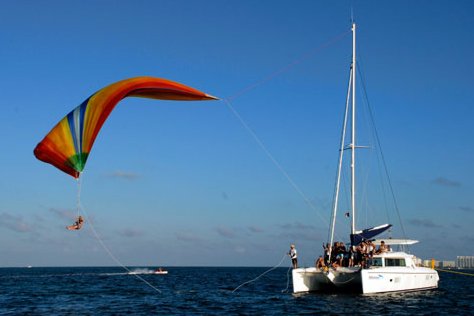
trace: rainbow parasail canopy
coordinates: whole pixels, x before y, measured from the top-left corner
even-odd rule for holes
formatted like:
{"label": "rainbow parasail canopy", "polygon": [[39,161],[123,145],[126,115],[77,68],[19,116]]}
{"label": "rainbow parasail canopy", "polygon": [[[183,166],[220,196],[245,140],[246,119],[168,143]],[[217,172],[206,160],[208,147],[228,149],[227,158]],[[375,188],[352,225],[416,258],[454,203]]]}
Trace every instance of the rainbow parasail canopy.
{"label": "rainbow parasail canopy", "polygon": [[102,126],[119,101],[127,97],[139,97],[164,100],[192,101],[199,100],[216,100],[217,98],[182,84],[164,79],[149,77],[137,77],[116,82],[96,92],[62,119],[45,137],[36,147],[34,151],[36,158],[52,165],[77,179],[83,170],[95,140]]}

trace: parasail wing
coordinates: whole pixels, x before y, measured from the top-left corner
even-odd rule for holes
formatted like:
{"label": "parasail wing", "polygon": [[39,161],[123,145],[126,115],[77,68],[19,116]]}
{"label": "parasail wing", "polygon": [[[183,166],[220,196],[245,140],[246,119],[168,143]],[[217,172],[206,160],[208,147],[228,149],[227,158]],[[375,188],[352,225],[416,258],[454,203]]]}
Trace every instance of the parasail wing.
{"label": "parasail wing", "polygon": [[83,170],[95,140],[102,126],[116,105],[123,99],[127,97],[139,97],[166,100],[193,101],[198,100],[216,100],[217,98],[182,84],[164,79],[149,77],[137,77],[116,82],[96,92],[62,119],[45,137],[34,149],[34,154],[38,159],[54,166],[77,179]]}

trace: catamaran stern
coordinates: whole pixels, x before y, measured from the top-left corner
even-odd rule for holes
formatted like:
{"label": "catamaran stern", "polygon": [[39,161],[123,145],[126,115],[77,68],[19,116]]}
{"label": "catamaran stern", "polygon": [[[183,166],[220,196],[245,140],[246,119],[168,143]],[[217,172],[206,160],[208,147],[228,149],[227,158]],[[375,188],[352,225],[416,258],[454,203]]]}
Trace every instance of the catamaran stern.
{"label": "catamaran stern", "polygon": [[360,271],[358,270],[347,268],[340,268],[336,270],[332,269],[325,271],[315,268],[300,268],[298,269],[294,269],[292,274],[293,280],[293,293],[325,291],[326,292],[339,292],[337,291],[362,292]]}

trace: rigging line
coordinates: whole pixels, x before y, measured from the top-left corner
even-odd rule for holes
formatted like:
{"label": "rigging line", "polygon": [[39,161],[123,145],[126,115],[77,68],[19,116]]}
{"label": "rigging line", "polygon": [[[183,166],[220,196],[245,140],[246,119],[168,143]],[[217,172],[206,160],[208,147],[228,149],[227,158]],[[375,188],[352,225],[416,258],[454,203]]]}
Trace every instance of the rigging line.
{"label": "rigging line", "polygon": [[267,156],[279,170],[284,176],[290,184],[300,195],[312,210],[316,212],[316,213],[326,226],[328,224],[327,220],[323,218],[323,217],[311,201],[307,196],[293,180],[290,176],[277,160],[274,157],[266,147],[264,144],[256,134],[251,128],[243,119],[238,112],[237,112],[228,99],[223,99],[223,100],[234,115],[238,119],[242,125],[254,139]]}
{"label": "rigging line", "polygon": [[435,268],[435,270],[448,273],[452,273],[457,274],[469,276],[474,276],[474,274],[473,273],[469,273],[456,271],[447,270],[443,269]]}
{"label": "rigging line", "polygon": [[[90,220],[90,218],[79,200],[78,203],[78,208],[82,210],[91,229],[94,235],[99,243],[106,252],[115,263],[125,270],[130,273],[132,271],[123,265],[120,261],[111,251],[105,244],[97,232],[94,226]],[[151,288],[159,293],[162,293],[162,291],[154,286],[143,278],[137,274],[131,274],[141,281],[148,285]]]}
{"label": "rigging line", "polygon": [[225,99],[231,100],[235,99],[241,96],[263,84],[284,73],[293,68],[304,61],[308,59],[321,50],[330,46],[336,43],[344,37],[352,31],[344,31],[344,32],[336,36],[330,40],[324,43],[304,54],[299,58],[275,71],[267,76],[244,88],[232,95]]}
{"label": "rigging line", "polygon": [[288,253],[285,253],[282,258],[280,262],[275,266],[267,270],[255,278],[249,281],[243,283],[233,290],[232,293],[233,293],[238,290],[242,286],[255,281],[269,272],[273,270],[274,270],[280,266],[285,258],[286,258],[287,254]]}
{"label": "rigging line", "polygon": [[289,286],[289,274],[292,268],[292,267],[291,263],[287,271],[287,285],[285,289],[280,292],[284,293],[288,292]]}
{"label": "rigging line", "polygon": [[79,177],[76,179],[77,183],[77,203],[76,201],[77,216],[81,215],[80,214],[80,201],[82,185],[82,181],[81,177]]}
{"label": "rigging line", "polygon": [[[372,166],[372,162],[374,158],[374,151],[377,159],[377,152],[370,149],[376,148],[374,133],[369,127],[369,139],[363,141],[366,142],[365,147],[369,149],[366,153],[364,161],[365,163],[361,166],[359,163],[359,172],[361,179],[363,176],[363,181],[361,181],[362,188],[360,195],[362,204],[360,203],[362,210],[362,205],[365,212],[365,222],[364,226],[369,228],[369,223],[368,218],[371,208],[371,204],[373,200],[369,200],[371,189],[369,185],[371,177],[372,169],[370,166]],[[369,106],[364,102],[361,103],[366,106],[364,107],[359,106],[359,117],[363,117],[362,118],[365,124],[364,126],[370,127],[371,123],[370,119],[367,114],[366,108]],[[360,77],[362,77],[360,74],[360,70],[358,68]],[[360,131],[358,135],[361,135]],[[387,208],[385,208],[385,209],[387,213]]]}
{"label": "rigging line", "polygon": [[[365,84],[362,73],[359,71],[363,88],[364,96],[366,100],[368,109],[369,109],[369,114],[374,130],[376,141],[380,149],[380,153],[384,168],[385,173],[387,177],[388,183],[394,204],[395,208],[399,221],[402,230],[403,236],[406,240],[406,234],[401,218],[397,202],[395,196],[394,191],[391,180],[388,170],[384,154],[382,148],[377,128],[375,122],[371,106],[370,105]],[[406,245],[408,250],[410,248]],[[359,69],[362,67],[358,67]]]}
{"label": "rigging line", "polygon": [[[375,148],[381,144],[377,142],[375,132],[375,121],[372,114],[366,114],[371,111],[370,105],[368,103],[368,96],[363,100],[363,105],[367,111],[363,112],[366,123],[366,126],[372,126],[373,128],[369,130],[371,146]],[[387,194],[386,184],[380,175],[379,181],[383,198],[385,212],[387,217],[388,223],[392,222],[389,208]],[[378,174],[383,176],[384,172],[383,168],[383,163],[381,159],[381,154],[378,150],[374,150],[377,166]],[[362,73],[362,67],[359,65],[358,69],[361,80],[363,84],[365,83],[363,74]],[[370,158],[372,159],[373,155],[371,153]]]}
{"label": "rigging line", "polygon": [[[362,189],[360,194],[358,195],[362,196],[361,203],[360,202],[361,208],[363,206],[365,210],[365,227],[369,227],[368,216],[369,211],[371,206],[368,198],[369,194],[368,192],[370,191],[369,188],[370,168],[367,168],[367,170],[364,170],[365,175],[363,177],[362,175],[359,177],[363,178],[362,183]],[[368,158],[371,160],[372,158],[373,157]],[[361,174],[361,172],[358,173]]]}
{"label": "rigging line", "polygon": [[[131,270],[129,269],[121,263],[118,259],[110,250],[105,244],[102,240],[94,227],[88,217],[84,209],[83,210],[84,214],[85,214],[92,231],[96,238],[99,243],[102,247],[115,262],[122,268],[128,272],[131,273]],[[146,284],[154,290],[158,292],[158,293],[162,293],[162,291],[154,286],[143,278],[137,274],[131,274],[132,275]]]}
{"label": "rigging line", "polygon": [[337,282],[333,281],[331,282],[336,285],[336,284],[340,284],[339,285],[348,283],[356,278],[355,276],[350,279],[346,281]]}

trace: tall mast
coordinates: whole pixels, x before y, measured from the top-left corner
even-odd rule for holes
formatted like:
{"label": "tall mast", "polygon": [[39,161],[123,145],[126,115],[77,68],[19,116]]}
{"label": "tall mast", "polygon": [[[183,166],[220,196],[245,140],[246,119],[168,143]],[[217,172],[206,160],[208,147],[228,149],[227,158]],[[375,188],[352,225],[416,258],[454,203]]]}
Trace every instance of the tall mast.
{"label": "tall mast", "polygon": [[[329,244],[333,245],[335,230],[335,225],[338,207],[340,189],[341,175],[342,171],[343,155],[345,148],[346,133],[347,127],[349,108],[351,95],[352,77],[352,68],[350,71],[349,81],[347,91],[345,111],[341,139],[339,154],[339,160],[337,172],[337,176],[335,192],[333,204],[333,208],[332,213],[330,235],[330,240]],[[331,247],[328,254],[331,255]]]}
{"label": "tall mast", "polygon": [[[343,157],[343,153],[345,149],[350,148],[352,153],[351,170],[351,197],[352,221],[351,234],[355,234],[355,158],[355,81],[355,23],[352,24],[353,40],[353,53],[346,99],[346,107],[344,117],[341,139],[340,152],[337,175],[336,185],[333,206],[330,231],[329,242],[332,247],[335,231],[335,224],[337,213],[341,178],[341,174]],[[345,144],[346,134],[348,119],[349,108],[352,107],[352,120],[351,124],[352,128],[351,139],[352,137],[351,143],[346,148]],[[329,256],[331,256],[332,249],[330,246],[329,251]],[[351,107],[350,105],[351,101],[352,100]]]}
{"label": "tall mast", "polygon": [[354,22],[352,25],[353,42],[352,63],[352,120],[351,147],[351,201],[352,217],[351,234],[355,234],[356,229],[355,226],[356,206],[355,199],[356,192],[355,183],[356,182],[355,175],[355,153],[356,143],[355,126],[356,122],[355,118],[356,108],[356,97],[355,93],[356,83],[356,25]]}

